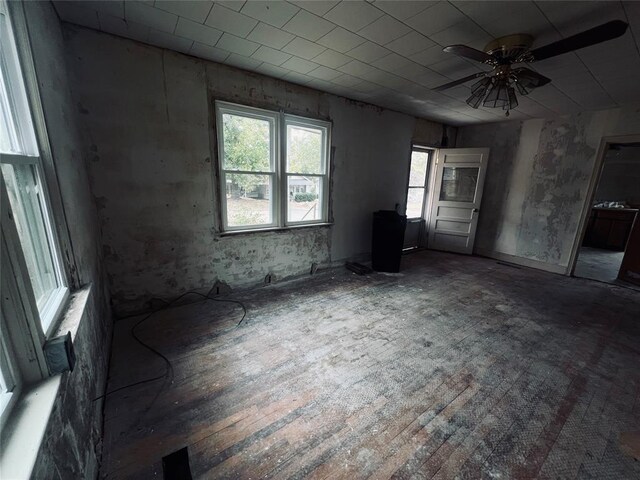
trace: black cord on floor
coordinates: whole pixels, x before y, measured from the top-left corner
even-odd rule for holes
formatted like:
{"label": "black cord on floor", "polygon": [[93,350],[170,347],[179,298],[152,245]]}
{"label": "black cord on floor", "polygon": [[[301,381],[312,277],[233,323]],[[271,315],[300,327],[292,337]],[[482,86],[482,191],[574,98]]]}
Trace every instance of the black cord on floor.
{"label": "black cord on floor", "polygon": [[119,391],[124,390],[139,385],[151,382],[168,377],[170,372],[172,379],[174,374],[173,367],[169,359],[159,351],[148,344],[137,336],[136,329],[155,314],[174,306],[174,304],[188,295],[196,295],[203,298],[202,302],[209,300],[225,303],[231,303],[239,305],[243,309],[243,314],[240,320],[236,325],[235,328],[239,327],[247,316],[247,310],[245,306],[241,301],[229,299],[221,299],[210,297],[213,288],[205,295],[195,291],[189,291],[184,293],[170,301],[161,300],[165,303],[165,305],[151,312],[136,323],[131,329],[131,334],[138,344],[150,351],[154,354],[162,359],[166,366],[166,370],[163,374],[122,386],[107,392],[93,400],[93,402],[99,400]]}

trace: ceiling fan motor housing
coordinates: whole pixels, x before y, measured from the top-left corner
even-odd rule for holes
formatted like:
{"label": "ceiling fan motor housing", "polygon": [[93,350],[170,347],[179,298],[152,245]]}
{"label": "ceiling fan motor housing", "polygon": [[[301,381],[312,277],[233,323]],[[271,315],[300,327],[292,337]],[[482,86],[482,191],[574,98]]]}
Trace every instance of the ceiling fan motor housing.
{"label": "ceiling fan motor housing", "polygon": [[533,36],[526,34],[513,34],[498,38],[490,42],[485,46],[484,51],[496,59],[498,65],[503,65],[512,63],[516,61],[524,54],[528,52],[533,43]]}

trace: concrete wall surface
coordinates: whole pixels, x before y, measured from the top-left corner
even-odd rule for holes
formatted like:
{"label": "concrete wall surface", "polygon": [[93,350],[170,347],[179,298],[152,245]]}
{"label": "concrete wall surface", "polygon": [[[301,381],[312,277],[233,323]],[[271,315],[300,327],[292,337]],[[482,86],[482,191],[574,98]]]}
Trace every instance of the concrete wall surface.
{"label": "concrete wall surface", "polygon": [[[119,315],[146,309],[152,297],[171,298],[189,289],[207,289],[218,279],[235,287],[260,283],[269,272],[277,279],[309,272],[312,262],[324,265],[370,252],[371,212],[380,209],[393,209],[396,203],[404,204],[411,142],[417,122],[414,117],[350,100],[294,84],[76,26],[65,24],[65,37],[77,109],[87,130],[86,151],[92,188],[98,206],[106,262],[114,308]],[[218,221],[218,189],[214,185],[216,138],[212,104],[218,99],[332,121],[332,226],[221,236]],[[421,121],[418,131],[419,136],[437,144],[442,136],[442,124]]]}
{"label": "concrete wall surface", "polygon": [[50,2],[15,2],[14,7],[24,9],[41,99],[51,147],[56,180],[62,201],[62,212],[55,212],[66,219],[66,224],[59,223],[58,228],[67,230],[71,248],[63,252],[64,256],[72,259],[71,286],[90,293],[81,321],[70,326],[63,321],[60,333],[72,332],[77,360],[75,371],[63,374],[58,393],[33,472],[33,478],[93,478],[97,476],[102,434],[102,401],[92,401],[103,393],[106,380],[112,324],[106,282],[106,274],[103,270],[98,220],[95,205],[88,186],[88,177],[82,152],[79,131],[65,67],[64,46],[61,25]]}
{"label": "concrete wall surface", "polygon": [[458,128],[457,147],[487,147],[491,149],[477,233],[475,249],[479,253],[490,256],[511,256],[531,261],[532,265],[560,272],[566,271],[594,167],[598,148],[603,136],[632,135],[640,133],[640,110],[636,107],[574,114],[549,119],[503,122]]}

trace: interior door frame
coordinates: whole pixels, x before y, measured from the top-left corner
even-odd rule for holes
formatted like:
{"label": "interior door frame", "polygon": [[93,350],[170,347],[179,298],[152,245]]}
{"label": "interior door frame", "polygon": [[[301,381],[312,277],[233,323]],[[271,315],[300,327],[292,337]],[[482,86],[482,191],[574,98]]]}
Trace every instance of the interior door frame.
{"label": "interior door frame", "polygon": [[588,219],[599,182],[603,171],[605,158],[611,144],[616,144],[635,143],[640,142],[640,135],[634,133],[633,135],[613,136],[606,136],[602,137],[596,156],[594,166],[582,210],[580,219],[574,240],[568,266],[565,274],[571,276],[575,276],[575,269],[577,264],[578,254],[587,230]]}
{"label": "interior door frame", "polygon": [[409,167],[407,170],[405,194],[405,214],[408,198],[412,156],[414,149],[426,151],[429,151],[429,159],[427,167],[424,189],[425,189],[420,220],[422,223],[418,236],[418,244],[417,248],[426,248],[428,240],[429,219],[431,212],[431,205],[434,182],[434,169],[438,151],[438,147],[430,146],[417,142],[411,142],[409,156]]}

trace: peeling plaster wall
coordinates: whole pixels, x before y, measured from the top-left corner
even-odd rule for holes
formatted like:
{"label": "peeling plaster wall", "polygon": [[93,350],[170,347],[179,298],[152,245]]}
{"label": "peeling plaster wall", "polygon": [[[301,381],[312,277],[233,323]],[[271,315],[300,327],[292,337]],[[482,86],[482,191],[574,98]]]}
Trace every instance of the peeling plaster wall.
{"label": "peeling plaster wall", "polygon": [[491,149],[477,233],[475,250],[480,254],[498,257],[508,256],[524,259],[526,264],[562,273],[566,272],[599,146],[603,136],[640,134],[640,114],[637,107],[567,115],[555,118],[499,123],[462,127],[458,129],[457,147],[487,147]]}
{"label": "peeling plaster wall", "polygon": [[64,61],[64,48],[61,25],[50,2],[23,2],[42,103],[60,192],[76,267],[73,277],[77,285],[91,286],[91,292],[83,317],[77,325],[61,326],[61,333],[71,330],[77,359],[74,371],[63,374],[59,390],[33,472],[33,478],[96,478],[100,455],[102,431],[102,403],[92,401],[102,393],[105,386],[111,330],[111,317],[103,269],[96,209],[90,192],[87,173],[80,143],[77,123]]}
{"label": "peeling plaster wall", "polygon": [[[73,90],[78,110],[88,133],[86,148],[93,193],[98,204],[105,257],[114,307],[118,315],[148,309],[151,298],[170,298],[189,289],[207,289],[218,279],[235,287],[259,284],[269,272],[277,279],[309,272],[312,262],[325,265],[370,252],[371,213],[380,208],[393,209],[396,203],[404,204],[410,147],[416,124],[416,118],[267,77],[71,25],[65,25],[66,46],[73,79]],[[217,191],[214,184],[216,142],[212,100],[218,99],[332,120],[332,226],[226,236],[219,235]],[[440,140],[443,125],[430,122],[421,126],[421,134]]]}

